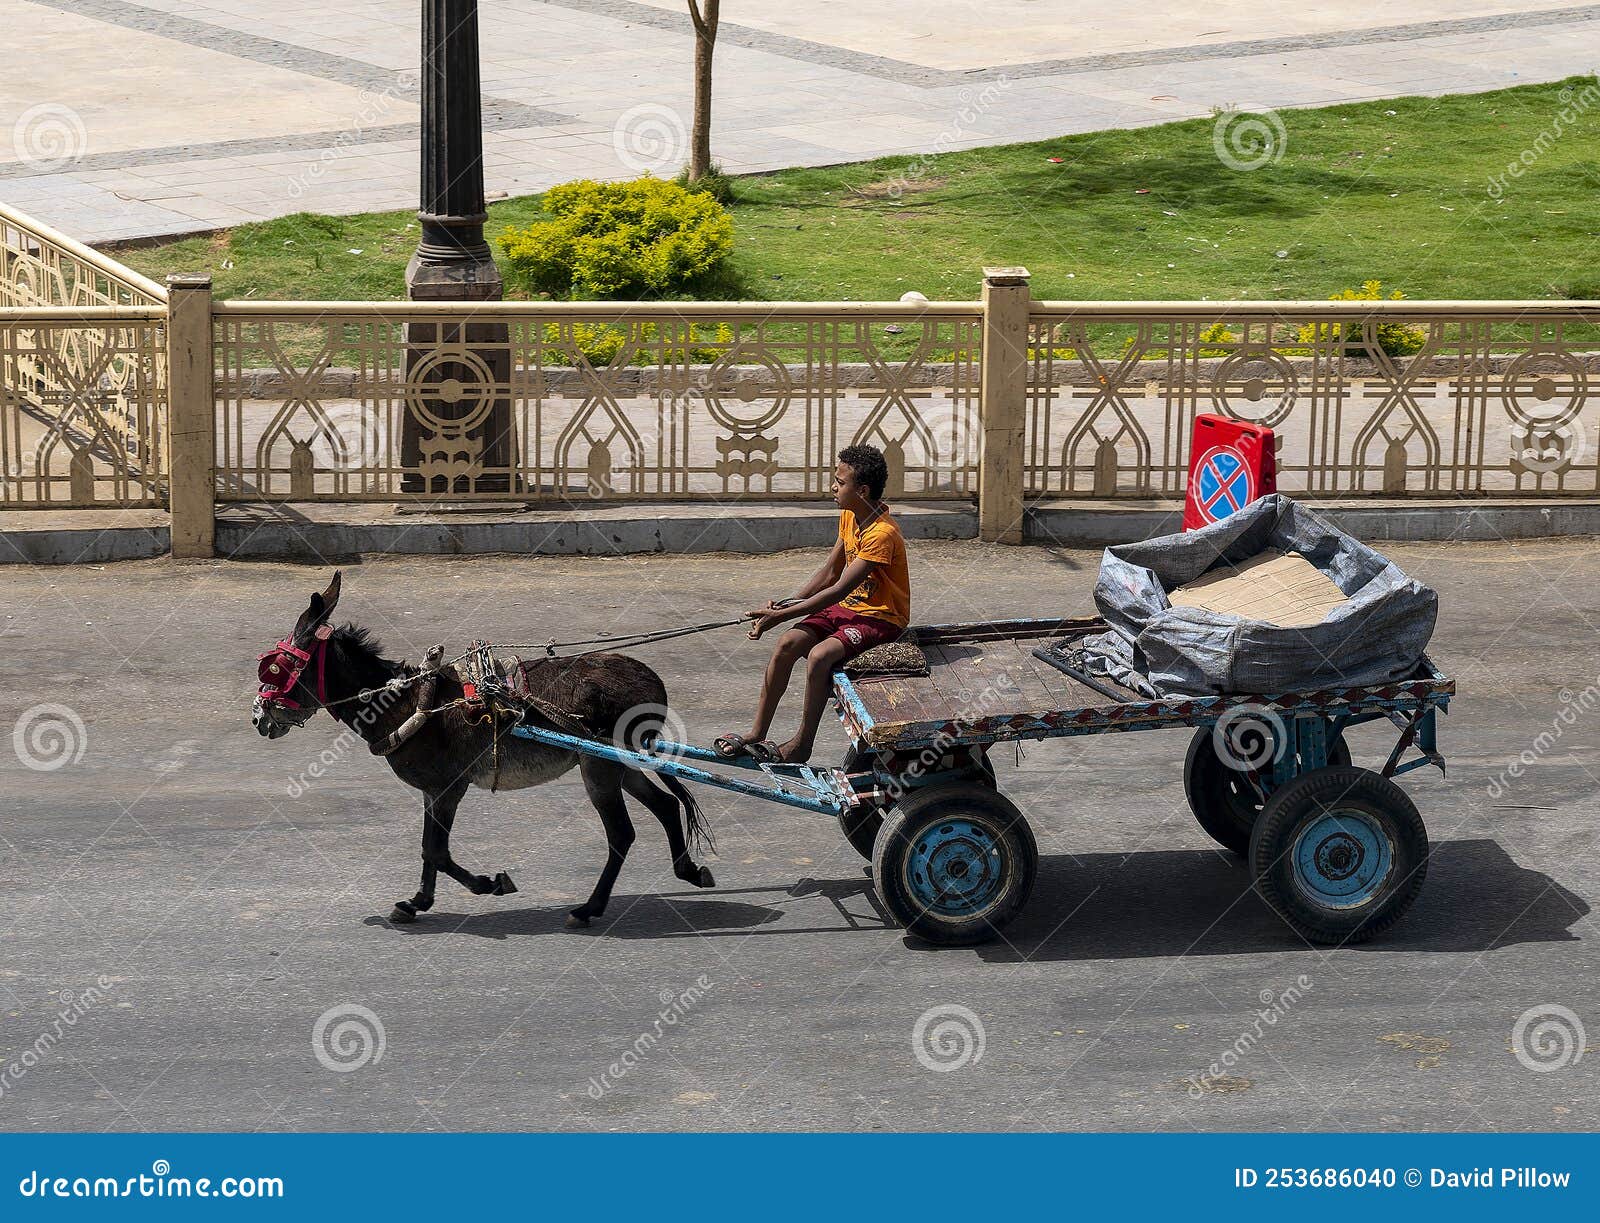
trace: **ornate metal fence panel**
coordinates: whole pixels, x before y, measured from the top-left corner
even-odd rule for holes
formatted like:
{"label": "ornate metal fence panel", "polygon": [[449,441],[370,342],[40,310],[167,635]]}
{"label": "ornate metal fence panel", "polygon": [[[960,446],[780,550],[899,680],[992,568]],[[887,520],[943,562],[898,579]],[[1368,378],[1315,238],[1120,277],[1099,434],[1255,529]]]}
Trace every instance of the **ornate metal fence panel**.
{"label": "ornate metal fence panel", "polygon": [[166,295],[161,286],[32,218],[0,204],[0,306],[111,306],[158,307],[165,304]]}
{"label": "ornate metal fence panel", "polygon": [[158,285],[31,218],[0,204],[0,360],[0,503],[12,507],[149,506],[162,504],[167,480],[163,450],[165,391],[164,291]]}
{"label": "ornate metal fence panel", "polygon": [[1194,415],[1210,412],[1269,426],[1278,434],[1278,488],[1311,498],[1596,495],[1600,485],[1600,307],[1567,303],[1038,303],[1030,313],[1026,486],[1032,497],[1130,498],[1182,496]]}
{"label": "ornate metal fence panel", "polygon": [[0,310],[0,505],[17,508],[154,507],[165,502],[166,470],[163,442],[166,396],[164,379],[164,311],[154,310],[116,312],[92,308],[88,310]]}
{"label": "ornate metal fence panel", "polygon": [[225,500],[462,500],[561,501],[784,499],[826,494],[838,450],[858,440],[877,444],[891,461],[891,496],[968,497],[976,493],[980,316],[977,304],[586,305],[515,303],[444,308],[421,304],[222,302],[216,310],[218,496]]}

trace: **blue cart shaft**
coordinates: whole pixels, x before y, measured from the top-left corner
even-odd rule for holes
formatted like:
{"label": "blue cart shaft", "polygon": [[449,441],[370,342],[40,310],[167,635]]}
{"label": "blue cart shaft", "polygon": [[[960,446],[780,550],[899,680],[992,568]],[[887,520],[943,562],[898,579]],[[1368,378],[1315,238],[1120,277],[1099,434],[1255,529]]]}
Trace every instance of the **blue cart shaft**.
{"label": "blue cart shaft", "polygon": [[[510,728],[513,735],[579,753],[809,811],[834,817],[854,805],[854,793],[836,772],[804,765],[752,766],[725,760],[709,750],[659,740],[659,751],[643,752],[539,727],[520,725]],[[713,773],[682,762],[680,756],[757,769],[773,780],[765,785]],[[808,790],[809,794],[790,789],[783,783],[788,780]]]}

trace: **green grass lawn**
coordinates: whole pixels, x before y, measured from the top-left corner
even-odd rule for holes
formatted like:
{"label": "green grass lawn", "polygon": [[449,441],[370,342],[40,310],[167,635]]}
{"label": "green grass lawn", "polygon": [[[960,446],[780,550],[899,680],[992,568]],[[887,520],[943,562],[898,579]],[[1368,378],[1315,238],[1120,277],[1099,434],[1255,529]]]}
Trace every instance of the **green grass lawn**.
{"label": "green grass lawn", "polygon": [[[946,154],[772,173],[737,180],[735,263],[727,295],[792,300],[893,299],[914,288],[932,299],[974,299],[984,264],[1029,266],[1035,297],[1098,299],[1319,299],[1373,277],[1413,298],[1600,298],[1599,106],[1566,123],[1557,116],[1588,79],[1446,98],[1409,98],[1280,113],[1288,135],[1282,160],[1248,172],[1229,168],[1216,155],[1211,119]],[[392,299],[404,297],[403,269],[418,237],[412,212],[399,211],[341,218],[303,214],[152,248],[115,250],[117,257],[157,280],[167,272],[209,272],[221,297],[265,299]],[[1561,132],[1497,201],[1488,194],[1489,181],[1553,126]],[[496,203],[490,209],[489,237],[542,215],[537,195]],[[888,188],[910,172],[898,199]]]}

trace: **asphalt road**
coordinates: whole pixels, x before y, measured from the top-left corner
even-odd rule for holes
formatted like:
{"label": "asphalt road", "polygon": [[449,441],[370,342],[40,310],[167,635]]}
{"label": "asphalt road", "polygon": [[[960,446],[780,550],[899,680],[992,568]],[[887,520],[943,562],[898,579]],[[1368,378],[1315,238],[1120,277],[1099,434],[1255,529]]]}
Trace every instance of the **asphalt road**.
{"label": "asphalt road", "polygon": [[[287,630],[327,570],[282,565],[140,562],[93,569],[0,569],[0,761],[0,1129],[1499,1129],[1596,1129],[1600,1056],[1563,1054],[1560,1032],[1600,1040],[1595,927],[1600,545],[1579,541],[1394,547],[1390,554],[1443,595],[1434,655],[1462,692],[1440,735],[1451,771],[1407,777],[1435,844],[1427,888],[1407,919],[1377,943],[1333,951],[1308,948],[1252,896],[1243,867],[1213,847],[1185,808],[1182,731],[1042,744],[1000,759],[1000,785],[1030,814],[1044,859],[1033,902],[1003,943],[960,951],[916,946],[882,920],[862,864],[826,818],[706,793],[720,841],[716,891],[690,891],[672,877],[659,829],[646,817],[607,919],[580,933],[562,927],[603,860],[601,828],[574,779],[511,794],[469,793],[456,827],[455,855],[472,870],[513,874],[518,895],[480,899],[442,881],[436,910],[415,927],[390,926],[385,915],[416,887],[421,803],[364,750],[307,772],[338,737],[328,717],[268,744],[248,724],[256,655]],[[529,641],[713,618],[791,591],[821,554],[766,557],[377,559],[347,567],[341,611],[414,660],[433,641]],[[1094,554],[919,543],[912,554],[917,618],[928,621],[1077,612],[1090,606]],[[648,647],[693,735],[703,740],[743,721],[766,650],[729,630]],[[1353,738],[1357,762],[1378,760],[1389,744],[1370,728]],[[832,724],[822,754],[843,745]]]}

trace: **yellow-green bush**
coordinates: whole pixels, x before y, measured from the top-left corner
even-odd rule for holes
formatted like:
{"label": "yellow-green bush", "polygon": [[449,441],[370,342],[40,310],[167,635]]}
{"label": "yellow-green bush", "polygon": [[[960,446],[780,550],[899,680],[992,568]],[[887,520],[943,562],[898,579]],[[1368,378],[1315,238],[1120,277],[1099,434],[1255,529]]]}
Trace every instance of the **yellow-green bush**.
{"label": "yellow-green bush", "polygon": [[[728,324],[690,324],[688,331],[689,346],[658,348],[659,326],[647,321],[638,325],[636,334],[641,343],[628,364],[645,365],[678,363],[703,364],[714,362],[735,339],[732,329]],[[594,367],[610,365],[620,351],[627,336],[626,328],[612,324],[575,322],[571,326],[571,342]],[[543,341],[548,346],[563,345],[562,324],[550,323],[543,326]],[[708,342],[718,347],[707,347],[695,342]]]}
{"label": "yellow-green bush", "polygon": [[[1392,321],[1380,321],[1376,329],[1378,343],[1381,349],[1390,356],[1405,356],[1418,352],[1426,342],[1426,334],[1423,328]],[[1330,341],[1355,347],[1362,343],[1362,324],[1353,321],[1346,323],[1308,323],[1299,327],[1300,342]],[[1358,301],[1403,300],[1405,295],[1396,289],[1384,297],[1379,280],[1366,280],[1359,289],[1348,289],[1329,298],[1334,301]]]}
{"label": "yellow-green bush", "polygon": [[[1226,345],[1230,347],[1201,347],[1198,356],[1205,358],[1217,358],[1229,356],[1234,351],[1233,347],[1239,343],[1240,337],[1228,329],[1221,321],[1214,323],[1201,332],[1199,339],[1203,344]],[[1141,352],[1141,359],[1158,359],[1168,356],[1168,349],[1164,347],[1151,347]],[[1132,350],[1138,338],[1130,335],[1123,341],[1122,352],[1125,356]]]}
{"label": "yellow-green bush", "polygon": [[732,217],[712,196],[647,176],[627,183],[603,183],[585,180],[555,186],[545,194],[542,206],[551,219],[509,229],[500,237],[513,275],[531,290],[561,297],[621,298],[684,292],[723,264],[733,249]]}

